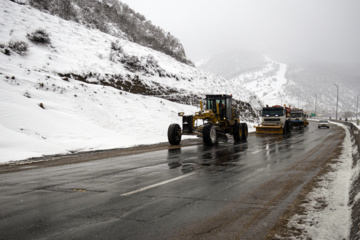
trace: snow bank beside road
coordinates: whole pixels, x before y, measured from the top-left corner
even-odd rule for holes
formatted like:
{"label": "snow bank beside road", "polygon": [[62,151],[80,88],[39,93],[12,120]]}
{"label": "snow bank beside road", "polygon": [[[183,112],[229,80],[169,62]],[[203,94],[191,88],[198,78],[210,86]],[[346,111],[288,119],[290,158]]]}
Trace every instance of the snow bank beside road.
{"label": "snow bank beside road", "polygon": [[337,162],[331,165],[332,171],[321,178],[316,189],[307,196],[307,203],[302,204],[306,209],[306,213],[303,215],[296,215],[291,218],[288,224],[288,228],[300,230],[301,234],[300,236],[292,237],[292,239],[326,239],[328,240],[349,239],[351,224],[351,208],[349,205],[349,195],[351,184],[358,172],[358,170],[352,170],[352,159],[353,145],[350,139],[350,134],[348,128],[341,124],[337,123],[332,123],[344,128],[346,133],[341,154]]}

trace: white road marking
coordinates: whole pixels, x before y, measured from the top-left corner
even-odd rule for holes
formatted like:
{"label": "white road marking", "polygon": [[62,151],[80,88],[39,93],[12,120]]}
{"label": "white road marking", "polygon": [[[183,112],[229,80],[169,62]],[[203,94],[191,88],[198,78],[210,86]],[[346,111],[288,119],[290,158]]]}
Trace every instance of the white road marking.
{"label": "white road marking", "polygon": [[258,149],[260,150],[256,150],[252,152],[250,153],[252,154],[256,154],[260,152],[264,151],[264,149]]}
{"label": "white road marking", "polygon": [[133,194],[141,192],[149,189],[154,188],[158,186],[162,185],[175,181],[179,180],[183,178],[188,177],[195,174],[195,172],[192,173],[184,175],[171,179],[155,184],[145,187],[129,192],[128,193],[120,194],[120,196],[129,196]]}

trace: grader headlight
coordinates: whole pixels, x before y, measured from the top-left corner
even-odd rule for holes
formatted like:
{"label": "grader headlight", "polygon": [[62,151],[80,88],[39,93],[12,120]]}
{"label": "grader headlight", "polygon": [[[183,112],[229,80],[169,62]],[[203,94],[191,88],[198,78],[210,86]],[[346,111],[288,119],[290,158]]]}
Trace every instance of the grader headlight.
{"label": "grader headlight", "polygon": [[184,112],[180,112],[179,111],[178,116],[183,116],[184,114]]}

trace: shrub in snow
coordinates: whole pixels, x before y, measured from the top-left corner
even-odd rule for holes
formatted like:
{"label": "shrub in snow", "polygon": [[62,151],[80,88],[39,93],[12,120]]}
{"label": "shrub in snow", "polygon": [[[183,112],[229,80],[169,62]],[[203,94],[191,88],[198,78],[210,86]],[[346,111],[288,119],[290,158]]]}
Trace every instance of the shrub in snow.
{"label": "shrub in snow", "polygon": [[22,95],[28,98],[31,98],[31,96],[29,92],[27,91]]}
{"label": "shrub in snow", "polygon": [[152,55],[148,55],[146,58],[146,65],[150,67],[157,68],[159,67],[158,62]]}
{"label": "shrub in snow", "polygon": [[159,74],[160,76],[165,75],[165,71],[160,67],[157,60],[151,55],[143,56],[127,55],[124,51],[119,41],[116,41],[111,43],[110,55],[110,60],[114,62],[118,62],[122,63],[125,68],[133,72],[141,71],[152,74],[152,75]]}
{"label": "shrub in snow", "polygon": [[143,69],[143,67],[138,57],[136,56],[126,56],[125,54],[126,58],[124,58],[122,62],[126,68],[132,71],[139,71]]}
{"label": "shrub in snow", "polygon": [[111,42],[111,49],[110,56],[110,60],[114,62],[121,62],[122,59],[125,58],[125,55],[121,45],[118,40],[115,42]]}
{"label": "shrub in snow", "polygon": [[70,20],[76,18],[76,12],[73,6],[72,1],[73,0],[57,0],[55,1],[54,1],[56,6],[52,11],[53,14],[57,15],[66,20]]}
{"label": "shrub in snow", "polygon": [[46,0],[29,0],[30,5],[33,7],[37,8],[41,10],[45,10],[47,11],[49,10],[51,5],[54,5],[50,3],[52,3],[52,1]]}
{"label": "shrub in snow", "polygon": [[120,45],[119,41],[115,41],[117,42],[111,42],[111,50],[113,51],[117,51],[123,53],[123,50],[121,44]]}
{"label": "shrub in snow", "polygon": [[41,103],[37,104],[43,109],[45,109],[45,108],[43,104],[44,103]]}
{"label": "shrub in snow", "polygon": [[13,2],[17,3],[21,5],[25,5],[30,3],[29,2],[28,0],[10,0]]}
{"label": "shrub in snow", "polygon": [[[13,51],[23,56],[27,54],[28,48],[28,44],[26,42],[22,41],[11,41],[8,43],[8,47]],[[11,53],[7,54],[7,55],[11,55],[9,54]]]}
{"label": "shrub in snow", "polygon": [[27,33],[27,37],[30,41],[41,44],[49,44],[50,42],[50,38],[48,33],[43,29],[38,29],[33,32],[34,33],[28,34]]}
{"label": "shrub in snow", "polygon": [[0,52],[4,53],[6,55],[11,55],[10,49],[4,44],[0,43]]}

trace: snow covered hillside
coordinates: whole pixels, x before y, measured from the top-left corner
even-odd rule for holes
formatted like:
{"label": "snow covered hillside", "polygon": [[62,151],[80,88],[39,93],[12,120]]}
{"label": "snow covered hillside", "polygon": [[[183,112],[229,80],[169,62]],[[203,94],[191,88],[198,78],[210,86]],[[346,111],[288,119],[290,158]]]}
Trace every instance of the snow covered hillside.
{"label": "snow covered hillside", "polygon": [[[181,63],[164,54],[128,41],[111,36],[96,30],[91,30],[77,23],[67,21],[39,11],[27,5],[21,5],[8,0],[0,1],[1,20],[0,25],[0,136],[0,162],[18,160],[50,154],[65,153],[90,150],[116,148],[167,141],[167,129],[170,123],[181,122],[181,118],[177,117],[177,112],[194,113],[198,107],[176,103],[165,98],[198,105],[197,99],[207,94],[216,93],[233,94],[235,99],[244,103],[251,101],[255,106],[260,103],[251,93],[237,85],[229,85],[225,79]],[[31,36],[45,32],[49,42],[34,41]]]}
{"label": "snow covered hillside", "polygon": [[[335,117],[337,88],[334,84],[339,85],[339,100],[338,117],[349,117],[356,112],[357,97],[359,85],[354,84],[350,77],[319,68],[278,62],[260,54],[254,53],[244,52],[242,60],[249,63],[247,65],[241,64],[235,67],[234,62],[238,61],[240,52],[238,52],[235,59],[231,59],[231,54],[230,59],[220,58],[224,60],[221,64],[213,64],[219,61],[216,56],[212,59],[201,63],[200,68],[215,73],[220,74],[224,77],[229,77],[221,73],[225,70],[232,75],[236,73],[236,76],[228,78],[236,85],[241,85],[248,90],[254,92],[261,100],[263,105],[268,104],[268,105],[285,104],[306,109],[308,113],[315,111],[315,102],[316,104],[316,111],[318,115]],[[228,66],[220,69],[221,66]]]}

